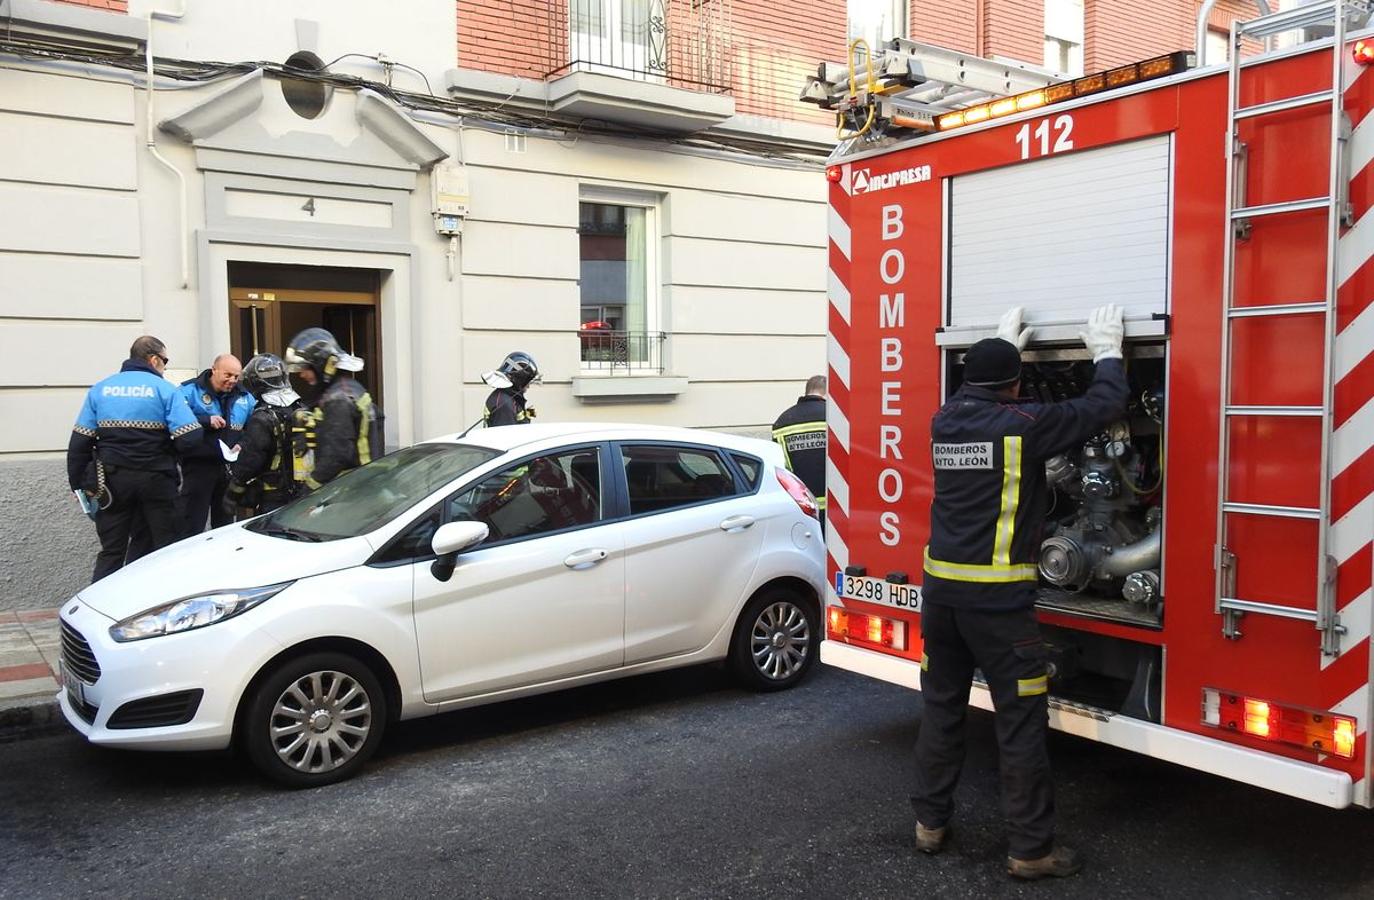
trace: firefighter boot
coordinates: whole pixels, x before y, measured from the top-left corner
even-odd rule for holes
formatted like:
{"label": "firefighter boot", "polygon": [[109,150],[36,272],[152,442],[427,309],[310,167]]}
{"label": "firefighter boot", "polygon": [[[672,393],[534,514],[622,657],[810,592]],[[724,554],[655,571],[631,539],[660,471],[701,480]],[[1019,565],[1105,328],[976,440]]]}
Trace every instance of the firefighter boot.
{"label": "firefighter boot", "polygon": [[923,825],[918,820],[915,830],[915,847],[917,851],[932,855],[940,852],[944,847],[949,835],[950,830],[948,826],[944,826],[936,828],[929,828]]}
{"label": "firefighter boot", "polygon": [[1056,846],[1050,853],[1043,857],[1031,860],[1021,860],[1007,857],[1007,873],[1016,878],[1026,880],[1035,880],[1046,877],[1067,877],[1078,873],[1082,867],[1082,861],[1077,852],[1065,846]]}

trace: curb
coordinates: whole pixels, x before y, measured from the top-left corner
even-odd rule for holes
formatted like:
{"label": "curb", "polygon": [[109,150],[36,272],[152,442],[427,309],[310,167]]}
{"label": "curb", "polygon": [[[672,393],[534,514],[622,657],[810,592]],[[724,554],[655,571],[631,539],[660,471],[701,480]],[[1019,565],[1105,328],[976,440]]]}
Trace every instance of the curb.
{"label": "curb", "polygon": [[0,704],[0,744],[57,734],[68,727],[57,703],[51,698],[23,698]]}

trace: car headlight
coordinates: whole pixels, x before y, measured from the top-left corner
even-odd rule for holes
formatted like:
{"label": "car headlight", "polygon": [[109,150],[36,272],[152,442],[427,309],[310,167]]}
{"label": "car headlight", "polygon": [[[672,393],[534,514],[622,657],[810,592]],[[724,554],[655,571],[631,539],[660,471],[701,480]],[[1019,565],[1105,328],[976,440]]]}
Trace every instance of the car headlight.
{"label": "car headlight", "polygon": [[267,586],[240,590],[223,590],[182,598],[127,618],[110,627],[109,632],[114,641],[124,642],[177,633],[216,623],[240,614],[282,591],[293,582],[286,582]]}

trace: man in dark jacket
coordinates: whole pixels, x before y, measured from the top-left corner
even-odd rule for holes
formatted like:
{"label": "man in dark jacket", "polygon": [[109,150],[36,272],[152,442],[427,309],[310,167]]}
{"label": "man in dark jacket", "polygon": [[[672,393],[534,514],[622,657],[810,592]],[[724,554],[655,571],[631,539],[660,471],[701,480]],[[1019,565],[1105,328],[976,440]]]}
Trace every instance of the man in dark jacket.
{"label": "man in dark jacket", "polygon": [[221,507],[227,480],[226,460],[220,444],[232,449],[239,443],[240,434],[255,404],[253,397],[239,385],[242,364],[231,354],[221,354],[214,359],[212,366],[181,385],[181,392],[202,428],[202,440],[196,450],[183,459],[181,492],[186,536],[197,534],[205,529],[208,514],[211,527],[217,528],[231,521]]}
{"label": "man in dark jacket", "polygon": [[483,420],[485,427],[495,427],[514,424],[528,424],[535,415],[534,409],[527,406],[525,392],[530,384],[539,381],[539,371],[533,357],[523,351],[515,351],[508,355],[496,370],[484,373],[481,379],[493,389],[485,401]]}
{"label": "man in dark jacket", "polygon": [[242,385],[259,401],[243,429],[239,455],[231,466],[231,477],[225,492],[224,513],[232,516],[242,511],[252,515],[277,509],[297,497],[299,487],[294,478],[291,450],[291,429],[297,412],[303,408],[300,397],[291,387],[285,365],[280,358],[272,354],[261,354],[252,358],[243,371]]}
{"label": "man in dark jacket", "polygon": [[[146,335],[136,339],[120,372],[90,387],[76,421],[67,452],[69,485],[96,503],[95,523],[101,546],[91,580],[97,581],[146,552],[171,544],[181,536],[182,525],[177,515],[177,454],[193,452],[201,442],[201,427],[179,390],[162,376],[169,361],[164,343],[155,337]],[[130,533],[136,524],[148,534],[147,548],[131,547]]]}
{"label": "man in dark jacket", "polygon": [[801,479],[816,498],[821,522],[824,522],[826,503],[826,376],[818,375],[807,379],[805,393],[797,402],[782,413],[773,424],[772,439],[782,446],[788,467]]}
{"label": "man in dark jacket", "polygon": [[1029,336],[1017,307],[1004,316],[997,337],[979,341],[966,353],[963,384],[935,415],[931,430],[934,485],[929,546],[925,550],[921,616],[923,647],[921,684],[924,708],[917,748],[916,848],[931,854],[943,848],[953,810],[953,796],[964,758],[965,718],[974,669],[981,669],[994,703],[1004,805],[1009,827],[1008,872],[1018,878],[1073,875],[1082,867],[1074,850],[1055,844],[1053,788],[1047,750],[1048,676],[1045,651],[1035,616],[1040,528],[1049,511],[1044,461],[1080,443],[1125,414],[1128,387],[1122,359],[1122,313],[1115,305],[1094,310],[1082,338],[1097,365],[1093,381],[1083,396],[1056,404],[1019,401],[1020,353]]}
{"label": "man in dark jacket", "polygon": [[298,374],[314,391],[313,408],[299,413],[293,426],[293,454],[297,479],[312,490],[350,470],[366,464],[382,453],[377,411],[370,395],[353,375],[363,370],[365,360],[344,351],[331,333],[322,328],[309,328],[295,336],[286,350],[285,361],[289,372]]}

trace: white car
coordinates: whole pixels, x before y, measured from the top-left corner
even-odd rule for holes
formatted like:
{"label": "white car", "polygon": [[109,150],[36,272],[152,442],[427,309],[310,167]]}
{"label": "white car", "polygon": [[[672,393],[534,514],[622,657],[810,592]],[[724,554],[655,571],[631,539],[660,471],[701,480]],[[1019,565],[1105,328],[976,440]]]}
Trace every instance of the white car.
{"label": "white car", "polygon": [[311,786],[349,778],[375,750],[389,722],[624,676],[726,658],[749,687],[771,691],[794,686],[815,663],[825,557],[814,498],[786,468],[780,448],[766,441],[680,428],[571,424],[507,426],[417,444],[357,469],[279,511],[187,539],[147,556],[83,590],[61,608],[63,711],[70,724],[95,744],[155,750],[221,749],[237,741],[263,773],[290,786]]}

